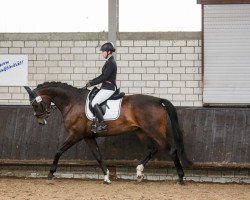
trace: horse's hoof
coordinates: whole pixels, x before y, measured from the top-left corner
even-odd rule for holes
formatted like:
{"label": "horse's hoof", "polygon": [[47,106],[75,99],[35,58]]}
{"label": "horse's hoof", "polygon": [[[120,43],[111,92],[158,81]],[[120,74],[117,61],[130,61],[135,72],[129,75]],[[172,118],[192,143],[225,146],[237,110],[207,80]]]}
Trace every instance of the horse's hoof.
{"label": "horse's hoof", "polygon": [[144,177],[142,174],[141,176],[137,176],[137,182],[142,182],[142,181]]}
{"label": "horse's hoof", "polygon": [[177,184],[182,186],[186,185],[185,184],[183,180],[178,180]]}
{"label": "horse's hoof", "polygon": [[53,184],[54,183],[54,179],[56,177],[52,174],[49,174],[47,178],[47,181],[45,181],[49,184]]}
{"label": "horse's hoof", "polygon": [[48,184],[54,184],[55,180],[54,182],[54,179],[47,179],[46,182]]}
{"label": "horse's hoof", "polygon": [[111,183],[111,181],[109,180],[105,180],[107,181],[103,181],[103,184],[110,185]]}

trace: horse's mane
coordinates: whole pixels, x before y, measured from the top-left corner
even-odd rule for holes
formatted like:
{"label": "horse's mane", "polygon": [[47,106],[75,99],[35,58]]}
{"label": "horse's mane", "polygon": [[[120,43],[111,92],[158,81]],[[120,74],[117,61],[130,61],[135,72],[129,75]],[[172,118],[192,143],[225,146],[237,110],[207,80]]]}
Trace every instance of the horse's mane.
{"label": "horse's mane", "polygon": [[50,87],[57,87],[67,90],[78,92],[82,92],[83,90],[84,89],[80,89],[66,83],[58,82],[52,81],[54,82],[45,82],[41,84],[38,85],[36,89],[42,89]]}

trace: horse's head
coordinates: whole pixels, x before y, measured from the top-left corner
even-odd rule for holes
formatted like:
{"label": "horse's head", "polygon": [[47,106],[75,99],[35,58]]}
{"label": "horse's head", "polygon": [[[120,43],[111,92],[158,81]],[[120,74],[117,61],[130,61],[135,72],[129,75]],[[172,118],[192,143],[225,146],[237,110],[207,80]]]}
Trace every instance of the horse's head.
{"label": "horse's head", "polygon": [[31,104],[34,110],[34,116],[36,116],[37,120],[40,125],[44,125],[47,124],[46,118],[48,118],[51,111],[51,102],[49,98],[45,96],[41,95],[37,95],[37,93],[33,90],[26,86],[23,87],[27,90],[27,91],[29,95],[30,104]]}

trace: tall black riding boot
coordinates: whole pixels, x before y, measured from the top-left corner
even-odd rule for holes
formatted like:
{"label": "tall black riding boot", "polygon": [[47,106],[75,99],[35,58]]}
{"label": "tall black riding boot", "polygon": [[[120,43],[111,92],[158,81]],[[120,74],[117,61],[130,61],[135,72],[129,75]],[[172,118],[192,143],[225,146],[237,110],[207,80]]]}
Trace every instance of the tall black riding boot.
{"label": "tall black riding boot", "polygon": [[97,132],[100,132],[106,130],[107,125],[105,123],[103,118],[103,114],[101,109],[99,105],[100,104],[95,104],[94,109],[95,115],[98,119],[98,123],[99,121],[97,128],[96,127]]}

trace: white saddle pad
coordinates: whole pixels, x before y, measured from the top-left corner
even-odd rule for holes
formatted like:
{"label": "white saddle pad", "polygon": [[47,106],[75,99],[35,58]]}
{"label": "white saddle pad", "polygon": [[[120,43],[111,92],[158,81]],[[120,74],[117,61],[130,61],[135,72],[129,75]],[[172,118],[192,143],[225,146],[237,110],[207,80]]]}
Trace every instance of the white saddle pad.
{"label": "white saddle pad", "polygon": [[[121,99],[115,100],[108,100],[107,102],[107,106],[105,115],[103,116],[105,121],[111,120],[115,120],[119,118],[120,114],[121,105],[122,101],[122,97]],[[89,97],[88,95],[85,106],[85,111],[86,115],[89,120],[93,120],[95,118],[92,112],[90,111],[89,106]]]}

